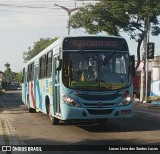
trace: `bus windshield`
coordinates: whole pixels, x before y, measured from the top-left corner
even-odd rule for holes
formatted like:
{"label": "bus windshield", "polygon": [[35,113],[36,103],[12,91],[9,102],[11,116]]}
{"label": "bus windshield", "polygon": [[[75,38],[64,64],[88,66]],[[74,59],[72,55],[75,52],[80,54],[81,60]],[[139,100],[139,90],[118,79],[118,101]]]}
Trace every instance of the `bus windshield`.
{"label": "bus windshield", "polygon": [[91,52],[87,51],[83,52],[64,52],[63,55],[63,66],[62,70],[63,74],[63,83],[66,87],[74,89],[83,90],[112,90],[124,88],[128,86],[131,82],[131,69],[129,59],[129,54],[125,52],[119,52],[112,50],[114,51],[107,51]]}

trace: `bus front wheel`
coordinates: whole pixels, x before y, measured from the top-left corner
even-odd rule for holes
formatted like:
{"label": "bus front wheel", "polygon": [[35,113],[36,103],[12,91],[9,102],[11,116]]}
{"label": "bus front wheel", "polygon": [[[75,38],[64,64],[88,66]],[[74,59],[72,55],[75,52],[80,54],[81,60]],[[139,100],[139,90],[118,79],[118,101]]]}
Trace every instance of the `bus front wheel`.
{"label": "bus front wheel", "polygon": [[51,121],[52,125],[58,125],[59,123],[59,119],[53,116],[52,117],[51,107],[50,103],[48,104],[47,105],[47,113]]}
{"label": "bus front wheel", "polygon": [[58,125],[59,123],[59,119],[53,116],[50,116],[50,118],[52,125]]}
{"label": "bus front wheel", "polygon": [[27,102],[28,112],[31,113],[35,113],[37,111],[35,109],[30,107],[29,94],[27,97]]}

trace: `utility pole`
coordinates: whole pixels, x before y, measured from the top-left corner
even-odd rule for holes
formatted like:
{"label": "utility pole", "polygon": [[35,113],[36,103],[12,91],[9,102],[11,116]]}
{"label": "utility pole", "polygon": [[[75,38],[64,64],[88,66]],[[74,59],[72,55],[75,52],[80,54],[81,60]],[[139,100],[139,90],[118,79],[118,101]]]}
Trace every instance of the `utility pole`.
{"label": "utility pole", "polygon": [[141,68],[141,80],[140,84],[141,82],[140,87],[140,103],[143,103],[144,99],[144,92],[145,86],[144,88],[145,82],[145,49],[142,54]]}
{"label": "utility pole", "polygon": [[59,7],[65,10],[66,11],[67,11],[69,19],[68,20],[68,35],[70,35],[70,28],[71,30],[70,25],[70,21],[71,13],[74,11],[78,10],[80,8],[76,8],[70,9],[65,7],[57,4],[55,3],[54,5]]}
{"label": "utility pole", "polygon": [[146,39],[146,52],[145,50],[146,54],[145,54],[146,56],[145,60],[146,59],[145,71],[146,73],[145,72],[146,75],[146,79],[145,77],[146,81],[146,86],[144,87],[146,87],[145,91],[146,89],[145,94],[145,101],[147,104],[148,90],[148,60],[147,56],[148,57],[147,53],[149,52],[147,52],[148,48],[147,45],[149,41],[149,37],[150,25],[150,19],[151,18],[147,17],[146,22],[146,29],[147,33],[146,36],[147,34]]}
{"label": "utility pole", "polygon": [[144,52],[142,58],[142,62],[144,63],[141,72],[141,83],[140,87],[141,85],[140,90],[140,102],[147,102],[148,90],[148,67],[147,52],[147,45],[149,38],[149,29],[150,25],[149,27],[150,24],[149,17],[146,17],[144,22],[145,26],[144,24],[144,30],[145,34],[143,44],[144,48]]}

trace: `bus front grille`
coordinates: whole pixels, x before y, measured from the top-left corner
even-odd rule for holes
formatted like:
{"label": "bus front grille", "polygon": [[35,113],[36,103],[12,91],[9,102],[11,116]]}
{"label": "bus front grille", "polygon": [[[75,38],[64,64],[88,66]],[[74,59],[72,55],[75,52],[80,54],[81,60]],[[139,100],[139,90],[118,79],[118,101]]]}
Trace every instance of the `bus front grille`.
{"label": "bus front grille", "polygon": [[91,108],[104,107],[106,108],[113,107],[117,104],[115,103],[105,103],[98,102],[94,103],[83,103],[84,106],[88,108]]}
{"label": "bus front grille", "polygon": [[77,96],[84,100],[89,101],[111,101],[116,99],[120,97],[122,94],[115,94],[101,95],[87,95],[77,94]]}
{"label": "bus front grille", "polygon": [[113,109],[97,110],[92,109],[88,109],[86,110],[90,113],[88,114],[95,115],[107,115],[112,113]]}

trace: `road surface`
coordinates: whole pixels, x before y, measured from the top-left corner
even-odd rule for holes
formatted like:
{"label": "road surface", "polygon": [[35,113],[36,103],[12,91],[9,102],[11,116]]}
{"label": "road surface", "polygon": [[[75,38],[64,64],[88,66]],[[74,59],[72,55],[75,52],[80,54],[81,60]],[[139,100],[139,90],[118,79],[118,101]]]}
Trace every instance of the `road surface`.
{"label": "road surface", "polygon": [[[55,145],[82,145],[81,148],[83,148],[83,146],[90,145],[94,148],[98,145],[104,145],[109,146],[117,145],[121,145],[125,147],[125,145],[137,145],[135,146],[144,145],[156,145],[160,147],[160,109],[156,108],[149,108],[137,105],[135,106],[134,117],[125,119],[110,119],[105,126],[98,125],[95,123],[81,122],[77,123],[75,122],[69,123],[63,122],[59,125],[53,126],[50,121],[47,115],[40,113],[29,113],[25,105],[21,101],[21,91],[9,91],[0,96],[0,118],[1,122],[0,141],[2,145],[53,145],[56,147]],[[78,151],[70,150],[66,152],[64,151],[59,152],[53,151],[59,153],[82,153]],[[93,152],[86,151],[86,153],[96,153],[98,152],[93,150]],[[118,152],[114,151],[111,150],[107,152],[108,153]],[[106,153],[106,152],[100,150],[98,153]],[[146,150],[145,153],[154,152]],[[119,151],[119,152],[124,153],[124,151]],[[131,154],[135,151],[130,151]]]}

